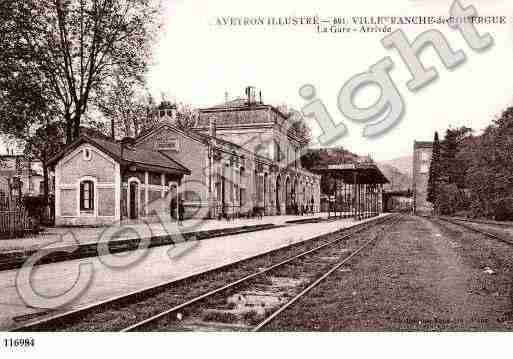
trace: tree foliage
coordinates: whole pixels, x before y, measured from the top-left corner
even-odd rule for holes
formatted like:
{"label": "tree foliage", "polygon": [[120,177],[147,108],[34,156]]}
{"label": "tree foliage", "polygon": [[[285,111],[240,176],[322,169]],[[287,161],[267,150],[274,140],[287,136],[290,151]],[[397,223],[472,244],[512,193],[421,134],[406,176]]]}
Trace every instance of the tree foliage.
{"label": "tree foliage", "polygon": [[[160,7],[152,0],[25,0],[23,1],[3,1],[0,16],[0,48],[5,51],[0,59],[0,69],[11,71],[2,84],[4,91],[3,95],[15,103],[19,102],[30,109],[33,105],[29,95],[22,92],[31,89],[41,89],[42,95],[35,98],[45,103],[45,108],[55,110],[65,123],[66,137],[68,142],[79,136],[81,121],[88,108],[115,83],[112,79],[120,78],[130,80],[143,78],[149,61],[152,40],[158,27],[157,18]],[[27,126],[9,120],[8,125],[14,128]]]}
{"label": "tree foliage", "polygon": [[501,220],[513,220],[513,107],[509,107],[479,136],[471,136],[469,128],[452,129],[448,131],[442,147],[441,181],[445,191],[438,195],[436,201],[442,212],[446,214],[453,214],[457,212],[464,212],[473,217],[480,217]]}
{"label": "tree foliage", "polygon": [[43,192],[45,203],[48,203],[49,187],[49,179],[47,161],[64,148],[64,124],[61,122],[54,122],[43,126],[39,127],[33,135],[27,138],[25,142],[24,153],[28,158],[39,160],[41,161],[43,169]]}
{"label": "tree foliage", "polygon": [[435,132],[432,150],[432,156],[429,171],[429,175],[427,191],[427,201],[435,205],[436,200],[437,190],[437,185],[440,179],[440,144],[439,139],[438,132]]}
{"label": "tree foliage", "polygon": [[113,80],[115,81],[103,94],[97,101],[97,105],[99,110],[110,123],[109,132],[114,132],[116,137],[136,137],[148,126],[147,122],[150,112],[154,110],[156,106],[154,99],[139,80],[129,81],[122,77],[116,75]]}

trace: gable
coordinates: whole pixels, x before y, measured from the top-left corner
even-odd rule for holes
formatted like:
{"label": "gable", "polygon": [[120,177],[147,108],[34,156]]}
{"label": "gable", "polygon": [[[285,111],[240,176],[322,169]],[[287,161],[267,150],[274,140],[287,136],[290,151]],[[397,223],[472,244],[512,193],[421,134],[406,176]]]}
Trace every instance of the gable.
{"label": "gable", "polygon": [[[59,161],[61,184],[74,184],[82,177],[87,176],[96,178],[99,183],[112,183],[116,174],[116,161],[98,148],[87,143],[83,143],[74,150],[67,154]],[[88,156],[85,155],[85,151],[88,151]]]}
{"label": "gable", "polygon": [[149,150],[166,152],[167,153],[179,153],[194,145],[203,147],[207,146],[197,134],[189,134],[173,126],[167,125],[162,125],[141,138],[137,140],[136,147],[140,147]]}

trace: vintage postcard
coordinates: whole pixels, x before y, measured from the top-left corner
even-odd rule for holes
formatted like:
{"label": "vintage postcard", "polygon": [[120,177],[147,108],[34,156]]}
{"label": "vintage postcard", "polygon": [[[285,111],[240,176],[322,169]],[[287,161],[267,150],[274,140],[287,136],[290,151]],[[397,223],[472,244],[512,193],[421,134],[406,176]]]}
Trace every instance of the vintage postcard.
{"label": "vintage postcard", "polygon": [[210,346],[218,346],[223,356],[328,355],[335,349],[360,356],[362,347],[381,355],[381,347],[401,348],[408,332],[416,332],[405,354],[432,340],[432,351],[457,331],[458,346],[475,356],[487,355],[487,345],[472,347],[474,334],[509,333],[513,328],[513,83],[510,79],[513,50],[513,2],[506,0],[279,1],[215,0],[0,0],[0,353],[9,357],[21,352],[31,355],[118,355],[136,357],[174,347],[174,355],[215,355]]}

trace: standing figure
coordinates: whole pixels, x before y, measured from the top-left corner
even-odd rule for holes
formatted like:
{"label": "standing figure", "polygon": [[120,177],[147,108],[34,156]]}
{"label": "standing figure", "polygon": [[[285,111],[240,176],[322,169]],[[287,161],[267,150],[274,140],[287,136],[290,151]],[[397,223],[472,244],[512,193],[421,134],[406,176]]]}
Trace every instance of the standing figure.
{"label": "standing figure", "polygon": [[184,214],[185,210],[183,198],[179,200],[178,213],[178,221],[179,225],[183,225],[182,223],[184,218]]}
{"label": "standing figure", "polygon": [[170,215],[171,219],[177,219],[177,215],[176,211],[177,209],[177,203],[176,198],[173,197],[170,202]]}

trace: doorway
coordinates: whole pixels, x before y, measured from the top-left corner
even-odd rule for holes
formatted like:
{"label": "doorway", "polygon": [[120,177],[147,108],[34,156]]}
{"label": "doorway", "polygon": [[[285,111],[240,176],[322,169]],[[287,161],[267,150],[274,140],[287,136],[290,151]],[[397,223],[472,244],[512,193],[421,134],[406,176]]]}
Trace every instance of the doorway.
{"label": "doorway", "polygon": [[132,219],[138,219],[139,207],[138,199],[139,195],[139,186],[137,182],[133,181],[129,183],[129,218]]}

